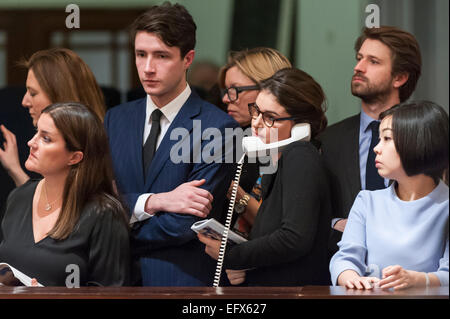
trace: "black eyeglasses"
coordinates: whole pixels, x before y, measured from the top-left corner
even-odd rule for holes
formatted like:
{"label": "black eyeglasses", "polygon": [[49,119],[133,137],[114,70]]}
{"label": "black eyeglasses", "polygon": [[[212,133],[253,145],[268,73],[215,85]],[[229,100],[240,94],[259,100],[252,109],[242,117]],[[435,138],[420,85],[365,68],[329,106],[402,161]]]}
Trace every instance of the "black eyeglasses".
{"label": "black eyeglasses", "polygon": [[251,117],[256,120],[259,116],[261,113],[263,121],[268,128],[272,127],[276,121],[295,120],[299,118],[295,117],[292,117],[276,118],[266,112],[261,112],[258,107],[256,103],[249,103],[248,106],[249,112]]}
{"label": "black eyeglasses", "polygon": [[239,93],[243,92],[244,91],[255,90],[259,90],[259,86],[258,85],[255,85],[251,86],[244,86],[236,87],[234,86],[220,90],[222,91],[222,98],[226,93],[228,97],[230,101],[230,102],[234,102],[238,99]]}

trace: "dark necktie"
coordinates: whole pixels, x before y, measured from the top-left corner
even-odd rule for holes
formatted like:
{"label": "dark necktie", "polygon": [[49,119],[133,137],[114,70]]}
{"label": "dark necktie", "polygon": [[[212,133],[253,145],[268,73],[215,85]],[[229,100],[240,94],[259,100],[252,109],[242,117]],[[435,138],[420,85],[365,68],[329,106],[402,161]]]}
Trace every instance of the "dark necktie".
{"label": "dark necktie", "polygon": [[375,159],[376,155],[373,149],[377,144],[379,140],[379,127],[380,123],[377,121],[372,121],[369,125],[372,132],[372,136],[367,158],[366,169],[366,190],[374,190],[381,189],[385,188],[384,179],[378,174],[378,170],[375,166]]}
{"label": "dark necktie", "polygon": [[157,142],[158,137],[161,130],[160,125],[160,120],[162,113],[158,108],[152,112],[151,117],[152,124],[150,132],[148,137],[144,145],[143,150],[143,161],[145,176],[147,175],[147,171],[151,163],[155,153]]}

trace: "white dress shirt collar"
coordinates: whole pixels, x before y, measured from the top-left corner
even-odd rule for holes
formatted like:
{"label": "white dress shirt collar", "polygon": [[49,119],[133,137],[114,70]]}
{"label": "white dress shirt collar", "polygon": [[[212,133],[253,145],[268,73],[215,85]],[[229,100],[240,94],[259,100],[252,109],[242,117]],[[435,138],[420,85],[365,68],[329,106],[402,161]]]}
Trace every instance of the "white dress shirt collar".
{"label": "white dress shirt collar", "polygon": [[[159,108],[165,118],[171,123],[174,119],[183,105],[185,104],[191,93],[190,86],[187,84],[185,89],[174,99],[163,107]],[[154,103],[150,96],[151,95],[147,95],[146,108],[146,124],[150,124],[150,117],[152,113],[157,107]]]}
{"label": "white dress shirt collar", "polygon": [[[160,126],[161,130],[157,140],[157,150],[161,143],[168,129],[178,113],[190,96],[191,92],[189,85],[186,85],[186,87],[181,94],[180,94],[174,99],[166,105],[160,108],[163,115],[160,120]],[[145,204],[150,194],[146,193],[139,196],[134,209],[130,222],[131,224],[137,221],[142,221],[152,216],[145,212]],[[157,107],[153,102],[150,96],[147,94],[146,109],[146,121],[144,127],[143,139],[142,143],[143,147],[151,129],[151,124],[150,117],[152,113]]]}

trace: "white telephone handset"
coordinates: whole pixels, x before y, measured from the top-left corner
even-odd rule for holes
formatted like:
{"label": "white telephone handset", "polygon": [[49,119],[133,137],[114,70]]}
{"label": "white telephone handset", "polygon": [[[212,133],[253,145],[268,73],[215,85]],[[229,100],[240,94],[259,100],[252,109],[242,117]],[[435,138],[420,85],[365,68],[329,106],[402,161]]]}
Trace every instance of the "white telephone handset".
{"label": "white telephone handset", "polygon": [[281,141],[265,144],[259,137],[251,136],[243,138],[242,142],[242,146],[244,151],[249,158],[254,158],[260,156],[265,153],[275,150],[280,151],[286,146],[295,141],[303,140],[308,141],[310,140],[311,132],[309,123],[300,123],[293,126],[291,130],[291,137],[287,139]]}
{"label": "white telephone handset", "polygon": [[258,137],[244,137],[242,141],[242,145],[244,153],[238,163],[230,199],[227,217],[226,216],[225,229],[221,241],[214,279],[213,287],[218,287],[220,280],[225,251],[228,239],[228,233],[230,228],[240,177],[245,156],[246,155],[250,158],[265,156],[269,153],[281,151],[283,148],[293,142],[301,140],[310,141],[310,123],[300,123],[293,126],[291,130],[291,137],[282,141],[266,144]]}

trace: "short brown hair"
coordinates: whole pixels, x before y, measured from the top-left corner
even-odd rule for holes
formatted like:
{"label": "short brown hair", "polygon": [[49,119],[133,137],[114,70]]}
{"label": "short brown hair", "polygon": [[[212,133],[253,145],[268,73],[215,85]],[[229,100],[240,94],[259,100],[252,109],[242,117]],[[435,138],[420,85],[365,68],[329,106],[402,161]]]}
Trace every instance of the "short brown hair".
{"label": "short brown hair", "polygon": [[300,69],[292,68],[288,68],[277,71],[272,77],[261,82],[260,85],[261,90],[266,90],[274,96],[279,104],[283,107],[289,115],[296,118],[295,123],[309,123],[311,126],[311,136],[313,138],[323,131],[327,125],[327,119],[325,114],[326,108],[326,97],[320,85],[308,74]]}
{"label": "short brown hair", "polygon": [[414,36],[408,32],[392,26],[382,26],[378,28],[364,28],[362,33],[358,39],[356,40],[354,49],[357,53],[366,39],[378,40],[387,46],[391,50],[392,58],[392,66],[391,75],[397,75],[403,73],[408,73],[408,79],[405,83],[399,90],[400,103],[406,101],[414,91],[421,73],[421,56],[419,44]]}
{"label": "short brown hair", "polygon": [[137,32],[142,31],[154,33],[169,47],[178,47],[180,50],[181,57],[183,57],[191,50],[195,49],[196,39],[196,25],[192,17],[185,7],[179,4],[173,4],[166,2],[159,6],[153,6],[134,21],[130,27],[130,36],[133,46]]}
{"label": "short brown hair", "polygon": [[20,64],[29,70],[32,70],[40,86],[52,103],[68,102],[72,101],[82,103],[92,110],[99,118],[103,120],[106,109],[103,94],[92,72],[85,62],[74,52],[68,49],[62,48],[53,48],[35,52],[29,59],[21,62]]}

